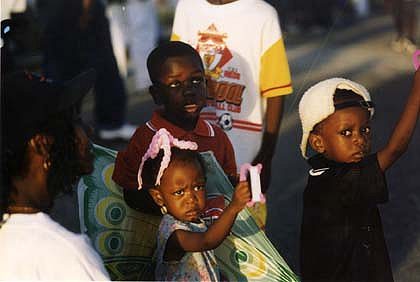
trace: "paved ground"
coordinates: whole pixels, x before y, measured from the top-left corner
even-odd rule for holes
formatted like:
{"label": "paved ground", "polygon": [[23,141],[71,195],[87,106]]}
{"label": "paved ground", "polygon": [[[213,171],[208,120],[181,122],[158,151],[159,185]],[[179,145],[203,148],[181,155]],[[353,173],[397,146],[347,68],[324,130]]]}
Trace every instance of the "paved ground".
{"label": "paved ground", "polygon": [[[394,53],[388,46],[393,36],[392,22],[389,16],[381,14],[353,24],[347,28],[332,28],[328,33],[315,36],[291,36],[286,38],[286,46],[291,67],[295,93],[287,98],[285,112],[273,167],[273,180],[268,195],[269,216],[267,226],[267,233],[271,240],[293,269],[298,273],[298,243],[302,203],[302,194],[306,181],[306,172],[308,168],[299,151],[301,131],[297,111],[297,104],[303,92],[311,85],[320,80],[335,76],[345,77],[360,82],[368,88],[377,106],[374,121],[374,148],[384,145],[402,108],[410,88],[413,71],[410,55]],[[388,184],[390,192],[390,202],[381,208],[385,232],[393,267],[395,280],[403,282],[420,281],[420,128],[418,128],[407,152],[387,173]],[[148,119],[154,107],[148,93],[130,94],[128,118],[131,123],[140,124]],[[98,140],[97,142],[117,149],[124,147],[124,142],[104,143]]]}
{"label": "paved ground", "polygon": [[[292,266],[297,270],[299,225],[302,205],[302,193],[306,180],[307,166],[299,156],[300,131],[297,110],[297,102],[304,91],[315,82],[333,76],[343,76],[359,82],[368,88],[377,106],[374,121],[374,149],[384,145],[398,117],[410,88],[413,70],[409,55],[394,53],[389,47],[389,43],[393,36],[392,22],[387,15],[379,15],[345,29],[332,29],[329,34],[306,42],[292,42],[288,46],[288,55],[290,60],[296,95],[288,100],[285,119],[282,127],[276,162],[272,189],[269,193],[269,215],[267,233],[274,243]],[[419,173],[420,155],[418,147],[420,143],[420,129],[417,130],[408,151],[387,173],[390,196],[390,202],[381,208],[385,232],[392,262],[396,281],[420,281],[419,233],[420,229],[419,216],[420,177]]]}

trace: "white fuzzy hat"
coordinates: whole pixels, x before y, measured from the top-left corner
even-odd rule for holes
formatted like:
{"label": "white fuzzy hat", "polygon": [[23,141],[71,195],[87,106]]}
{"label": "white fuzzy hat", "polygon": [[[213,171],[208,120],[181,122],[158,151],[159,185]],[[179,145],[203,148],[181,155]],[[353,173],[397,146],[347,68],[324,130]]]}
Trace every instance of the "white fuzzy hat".
{"label": "white fuzzy hat", "polygon": [[[317,83],[308,89],[303,95],[299,104],[299,112],[303,133],[300,147],[303,158],[307,158],[306,153],[307,143],[309,135],[315,125],[325,119],[335,111],[334,102],[334,94],[336,89],[344,89],[351,90],[363,97],[365,101],[370,101],[370,95],[364,86],[350,80],[342,78],[331,78]],[[373,109],[369,112],[373,115]]]}

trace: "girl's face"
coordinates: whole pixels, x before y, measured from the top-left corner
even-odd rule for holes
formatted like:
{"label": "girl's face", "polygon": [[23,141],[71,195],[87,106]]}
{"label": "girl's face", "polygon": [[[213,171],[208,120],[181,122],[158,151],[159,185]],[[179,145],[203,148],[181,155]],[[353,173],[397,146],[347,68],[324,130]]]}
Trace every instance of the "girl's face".
{"label": "girl's face", "polygon": [[169,165],[161,179],[159,189],[151,189],[149,190],[156,203],[160,206],[166,206],[168,213],[181,221],[188,222],[198,222],[201,214],[205,206],[206,199],[205,186],[205,178],[201,167],[197,161],[191,162],[173,160]]}
{"label": "girl's face", "polygon": [[360,107],[349,107],[335,112],[322,122],[318,133],[312,133],[310,141],[313,148],[320,153],[323,153],[325,157],[336,162],[347,163],[353,163],[358,162],[370,152],[371,138],[369,113],[367,110]]}

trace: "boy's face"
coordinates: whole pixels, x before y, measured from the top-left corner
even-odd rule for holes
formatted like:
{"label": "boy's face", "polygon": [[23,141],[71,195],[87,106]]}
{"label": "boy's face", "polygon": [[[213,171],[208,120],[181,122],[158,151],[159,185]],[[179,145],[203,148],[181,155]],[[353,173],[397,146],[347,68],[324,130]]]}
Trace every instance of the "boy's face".
{"label": "boy's face", "polygon": [[182,56],[180,57],[172,57],[167,59],[161,68],[159,82],[154,84],[154,90],[152,94],[156,101],[160,101],[163,105],[165,118],[180,127],[189,130],[195,128],[199,115],[206,102],[206,84],[203,69],[199,60],[190,56]]}
{"label": "boy's face", "polygon": [[334,161],[342,163],[353,163],[358,162],[370,152],[371,138],[369,113],[366,109],[359,107],[350,107],[339,110],[335,112],[319,124],[319,128],[315,132],[310,134],[309,141],[313,149],[322,154],[327,158]]}

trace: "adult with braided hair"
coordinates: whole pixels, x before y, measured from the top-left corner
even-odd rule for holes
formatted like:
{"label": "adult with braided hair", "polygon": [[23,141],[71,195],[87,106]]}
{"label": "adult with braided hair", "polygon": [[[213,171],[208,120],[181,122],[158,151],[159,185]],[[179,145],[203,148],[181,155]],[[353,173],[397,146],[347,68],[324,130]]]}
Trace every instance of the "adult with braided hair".
{"label": "adult with braided hair", "polygon": [[70,191],[80,176],[93,171],[93,156],[90,143],[81,121],[78,117],[76,106],[93,85],[95,78],[95,71],[87,71],[66,83],[60,84],[34,74],[19,72],[4,76],[1,83],[2,145],[2,187],[0,211],[3,216],[0,232],[1,257],[0,264],[0,280],[110,280],[99,256],[94,251],[86,237],[72,233],[51,219],[48,214],[57,193]]}

